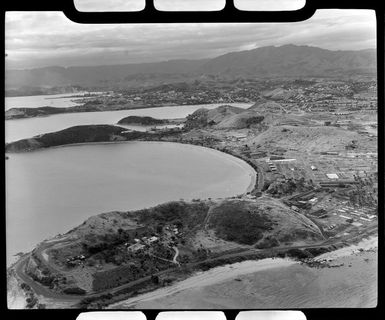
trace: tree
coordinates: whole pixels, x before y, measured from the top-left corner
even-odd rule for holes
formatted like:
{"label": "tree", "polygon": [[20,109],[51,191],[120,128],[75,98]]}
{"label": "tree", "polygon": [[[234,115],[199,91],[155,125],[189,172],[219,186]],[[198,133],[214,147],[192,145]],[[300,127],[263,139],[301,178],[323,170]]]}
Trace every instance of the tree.
{"label": "tree", "polygon": [[151,275],[151,281],[155,284],[159,284],[159,277],[156,275]]}

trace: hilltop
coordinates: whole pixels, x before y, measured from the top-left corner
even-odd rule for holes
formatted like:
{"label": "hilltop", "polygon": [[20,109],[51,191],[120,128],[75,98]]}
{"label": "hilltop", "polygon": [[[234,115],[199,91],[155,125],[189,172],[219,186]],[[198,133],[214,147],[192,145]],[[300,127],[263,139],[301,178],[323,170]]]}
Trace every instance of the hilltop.
{"label": "hilltop", "polygon": [[263,121],[264,117],[254,112],[249,112],[244,109],[226,105],[224,105],[210,110],[203,108],[197,110],[187,117],[186,120],[185,127],[187,130],[208,127],[218,129],[237,129],[248,128],[253,125],[259,123]]}

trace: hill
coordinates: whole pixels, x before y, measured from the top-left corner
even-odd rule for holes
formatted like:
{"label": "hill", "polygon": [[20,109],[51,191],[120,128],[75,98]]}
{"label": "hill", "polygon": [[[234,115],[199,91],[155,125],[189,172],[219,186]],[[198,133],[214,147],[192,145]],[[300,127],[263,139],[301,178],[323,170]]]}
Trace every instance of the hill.
{"label": "hill", "polygon": [[251,127],[260,123],[264,120],[264,116],[258,114],[254,112],[244,112],[246,111],[242,112],[242,113],[230,116],[224,119],[219,123],[215,126],[215,128],[220,129],[242,129]]}
{"label": "hill", "polygon": [[355,73],[374,73],[376,68],[376,54],[375,50],[346,51],[334,51],[308,46],[285,45],[279,47],[271,46],[245,51],[229,53],[210,60],[201,67],[201,72],[213,74],[251,75],[265,77],[272,76],[276,77],[281,76],[291,77],[296,76],[332,76],[351,75]]}
{"label": "hill", "polygon": [[254,110],[260,112],[279,112],[283,111],[283,107],[278,103],[271,101],[266,101],[261,99],[255,103],[250,108],[249,106],[248,110]]}
{"label": "hill", "polygon": [[259,198],[256,202],[252,201],[226,200],[212,208],[209,220],[209,227],[213,229],[218,237],[228,241],[233,241],[241,244],[252,245],[256,244],[260,247],[270,246],[275,246],[295,242],[312,242],[323,239],[321,232],[317,226],[310,220],[304,216],[297,213],[278,201],[267,197]]}
{"label": "hill", "polygon": [[118,124],[123,124],[128,125],[132,124],[137,125],[155,125],[167,123],[167,121],[162,119],[156,119],[152,117],[146,116],[128,116],[118,121]]}
{"label": "hill", "polygon": [[279,124],[283,120],[277,119],[276,122],[279,126],[271,126],[266,130],[254,138],[249,141],[249,143],[254,143],[257,145],[262,145],[266,148],[280,148],[284,149],[291,148],[301,152],[316,152],[337,151],[344,150],[353,140],[359,150],[366,150],[366,146],[371,146],[370,137],[362,135],[354,131],[351,131],[335,127],[305,126],[296,126]]}
{"label": "hill", "polygon": [[[16,152],[29,151],[37,149],[64,145],[68,144],[92,142],[103,142],[123,139],[119,135],[127,130],[125,128],[109,125],[82,125],[68,128],[60,131],[43,134],[42,135],[20,140],[6,144],[5,147],[6,152]],[[132,132],[131,135],[142,134],[139,132]]]}
{"label": "hill", "polygon": [[244,109],[227,105],[223,105],[216,108],[209,110],[210,109],[201,108],[186,117],[186,121],[185,126],[186,129],[191,129],[202,128],[215,125],[226,119],[230,117],[244,112]]}
{"label": "hill", "polygon": [[239,129],[248,128],[253,125],[259,123],[263,121],[264,117],[252,111],[245,111],[245,109],[225,105],[215,108],[210,110],[202,108],[197,110],[186,118],[185,128],[189,130],[194,129],[201,128],[210,127],[218,129]]}
{"label": "hill", "polygon": [[374,75],[376,71],[376,51],[372,49],[356,51],[334,51],[308,46],[285,45],[280,47],[270,46],[246,51],[232,52],[211,59],[195,60],[173,60],[161,62],[134,64],[98,66],[49,67],[25,70],[6,70],[5,86],[6,90],[15,89],[25,86],[33,87],[74,86],[84,86],[104,88],[110,88],[118,86],[123,87],[129,83],[135,86],[141,86],[184,81],[208,75],[220,75],[232,77],[246,76],[257,77],[340,77],[361,74],[369,74]]}

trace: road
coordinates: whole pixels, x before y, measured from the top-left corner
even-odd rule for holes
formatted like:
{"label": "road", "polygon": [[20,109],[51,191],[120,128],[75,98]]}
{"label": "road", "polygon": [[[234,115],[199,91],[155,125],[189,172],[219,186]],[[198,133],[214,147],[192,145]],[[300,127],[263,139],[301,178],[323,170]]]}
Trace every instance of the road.
{"label": "road", "polygon": [[[75,303],[86,297],[97,297],[109,293],[113,294],[125,289],[132,287],[150,280],[152,276],[146,276],[137,280],[130,282],[114,288],[95,293],[90,293],[82,296],[65,294],[54,292],[46,287],[35,281],[25,274],[24,269],[30,255],[26,255],[17,262],[15,266],[15,271],[18,277],[32,288],[35,293],[44,297],[64,301],[72,301]],[[326,246],[331,246],[346,245],[348,240],[350,242],[364,237],[378,230],[377,224],[368,227],[359,234],[352,236],[344,236],[337,238],[329,239],[322,242],[310,245],[290,246],[284,246],[267,249],[248,249],[244,251],[231,253],[197,262],[189,263],[184,266],[189,268],[193,268],[205,262],[213,262],[217,260],[228,259],[238,257],[244,257],[251,256],[257,253],[268,253],[272,251],[277,252],[293,249],[301,249],[318,248]],[[158,276],[164,275],[175,271],[175,267],[173,267],[159,272],[153,275]],[[173,257],[176,259],[177,254]]]}
{"label": "road", "polygon": [[179,254],[179,249],[177,247],[173,247],[173,248],[175,252],[175,254],[173,258],[173,263],[178,265],[179,267],[180,263],[176,260]]}
{"label": "road", "polygon": [[16,264],[14,268],[17,275],[22,281],[30,286],[36,294],[49,298],[58,299],[68,301],[75,301],[80,300],[79,296],[69,295],[54,292],[46,287],[35,281],[30,277],[26,274],[24,269],[27,262],[30,256],[31,255],[27,255],[20,259]]}

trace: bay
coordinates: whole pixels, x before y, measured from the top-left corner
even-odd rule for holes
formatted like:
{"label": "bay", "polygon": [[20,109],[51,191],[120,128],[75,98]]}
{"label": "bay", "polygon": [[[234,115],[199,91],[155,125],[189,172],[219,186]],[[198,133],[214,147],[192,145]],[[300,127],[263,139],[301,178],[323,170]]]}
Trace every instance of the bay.
{"label": "bay", "polygon": [[103,212],[132,210],[152,206],[172,200],[232,196],[246,192],[255,177],[255,172],[249,165],[239,159],[212,149],[183,144],[162,142],[125,142],[99,144],[75,145],[24,153],[12,154],[6,162],[6,221],[7,257],[9,262],[16,252],[31,250],[37,243],[59,233],[63,233],[80,224],[90,216]]}

